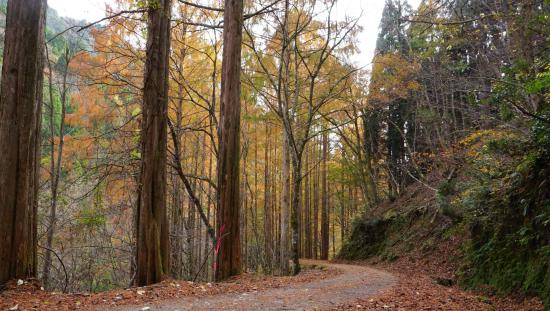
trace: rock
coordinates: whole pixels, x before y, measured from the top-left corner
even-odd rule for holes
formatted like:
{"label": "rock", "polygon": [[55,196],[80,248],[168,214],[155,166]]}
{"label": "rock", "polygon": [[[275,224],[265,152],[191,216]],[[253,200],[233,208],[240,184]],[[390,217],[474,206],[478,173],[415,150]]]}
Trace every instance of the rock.
{"label": "rock", "polygon": [[22,279],[18,279],[17,282],[17,286],[20,286],[24,284],[24,281]]}
{"label": "rock", "polygon": [[137,293],[139,295],[144,295],[145,293],[145,291],[143,290],[137,290],[136,294]]}

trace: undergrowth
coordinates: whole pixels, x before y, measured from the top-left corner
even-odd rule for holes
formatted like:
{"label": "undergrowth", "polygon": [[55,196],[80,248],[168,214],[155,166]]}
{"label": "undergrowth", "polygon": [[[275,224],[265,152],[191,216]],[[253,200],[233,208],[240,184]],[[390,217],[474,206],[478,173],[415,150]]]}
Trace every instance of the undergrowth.
{"label": "undergrowth", "polygon": [[[542,126],[533,140],[502,130],[485,130],[476,132],[461,141],[461,150],[466,160],[460,172],[461,178],[443,179],[438,186],[438,190],[434,195],[435,213],[418,214],[421,209],[408,206],[389,206],[392,217],[372,217],[367,214],[354,222],[352,230],[339,255],[343,259],[362,259],[375,258],[385,260],[407,255],[411,247],[430,253],[430,246],[453,235],[466,236],[461,248],[461,266],[455,274],[459,284],[467,288],[484,290],[497,294],[519,293],[530,296],[539,296],[545,303],[546,309],[550,310],[550,145],[548,126]],[[448,225],[438,227],[442,230],[431,230],[429,237],[416,233],[435,221],[441,221],[446,218]],[[413,205],[415,201],[407,203]]]}

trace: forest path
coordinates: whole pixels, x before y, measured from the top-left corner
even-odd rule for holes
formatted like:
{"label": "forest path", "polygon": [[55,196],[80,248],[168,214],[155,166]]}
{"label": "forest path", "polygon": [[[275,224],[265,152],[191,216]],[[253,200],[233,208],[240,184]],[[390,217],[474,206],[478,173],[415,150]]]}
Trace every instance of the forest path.
{"label": "forest path", "polygon": [[[181,299],[168,300],[148,305],[150,311],[163,310],[177,311],[188,310],[319,310],[333,308],[343,304],[354,302],[358,299],[366,299],[396,284],[397,277],[387,272],[369,267],[344,264],[335,264],[322,261],[303,260],[302,263],[309,264],[322,265],[339,270],[343,273],[329,278],[311,282],[294,284],[281,288],[268,289],[236,294],[224,294],[207,297],[189,297]],[[118,310],[140,310],[145,307],[143,306],[123,307]]]}

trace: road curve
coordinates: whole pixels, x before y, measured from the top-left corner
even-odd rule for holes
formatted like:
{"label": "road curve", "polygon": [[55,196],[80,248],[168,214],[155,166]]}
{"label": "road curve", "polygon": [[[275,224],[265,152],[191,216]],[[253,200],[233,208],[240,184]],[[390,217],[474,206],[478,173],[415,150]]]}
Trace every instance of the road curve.
{"label": "road curve", "polygon": [[[368,298],[394,285],[398,278],[387,272],[369,267],[344,264],[336,264],[320,261],[303,260],[303,264],[312,264],[323,265],[340,270],[342,273],[326,279],[305,283],[293,284],[280,288],[268,289],[236,294],[237,293],[224,294],[206,297],[189,297],[159,302],[148,305],[150,311],[165,310],[175,311],[192,310],[301,310],[321,310],[349,303],[359,299]],[[118,310],[142,310],[143,306],[123,307]]]}

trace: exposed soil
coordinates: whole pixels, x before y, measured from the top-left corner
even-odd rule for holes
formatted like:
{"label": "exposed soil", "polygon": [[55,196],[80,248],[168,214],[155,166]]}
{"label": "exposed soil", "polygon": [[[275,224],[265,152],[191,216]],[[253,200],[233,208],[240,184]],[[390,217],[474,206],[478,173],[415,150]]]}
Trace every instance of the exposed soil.
{"label": "exposed soil", "polygon": [[145,306],[160,302],[183,298],[203,299],[210,296],[221,295],[238,295],[243,293],[283,287],[293,284],[312,282],[330,278],[341,273],[337,270],[310,266],[297,276],[287,276],[283,277],[271,276],[265,276],[249,273],[233,278],[221,283],[204,283],[170,280],[152,286],[136,288],[120,289],[97,293],[81,293],[67,294],[44,291],[37,280],[27,280],[22,284],[18,285],[16,281],[10,282],[0,294],[0,311],[12,309],[20,310],[112,310],[120,306],[128,305],[135,306],[129,310],[139,310]]}
{"label": "exposed soil", "polygon": [[374,267],[365,263],[331,263],[307,260],[302,262],[310,268],[296,277],[273,277],[245,274],[222,283],[197,283],[181,281],[166,281],[153,286],[138,288],[123,289],[94,294],[69,294],[51,293],[41,290],[38,282],[32,281],[19,285],[12,282],[4,292],[0,293],[0,310],[8,310],[17,306],[16,310],[168,310],[329,310],[337,311],[348,310],[466,310],[538,311],[543,309],[541,302],[536,299],[521,297],[497,297],[463,290],[452,284],[445,286],[438,284],[436,276],[448,276],[444,263],[438,267],[425,265],[420,261],[403,260],[378,265]]}
{"label": "exposed soil", "polygon": [[115,310],[139,310],[143,308],[151,310],[282,310],[322,310],[329,309],[363,298],[373,297],[392,287],[397,281],[397,277],[387,272],[369,267],[345,264],[337,264],[315,261],[303,261],[307,264],[321,264],[342,272],[338,275],[324,279],[312,280],[306,283],[298,283],[283,287],[260,290],[254,290],[237,294],[233,293],[204,297],[192,297],[155,302],[145,305],[121,307]]}

